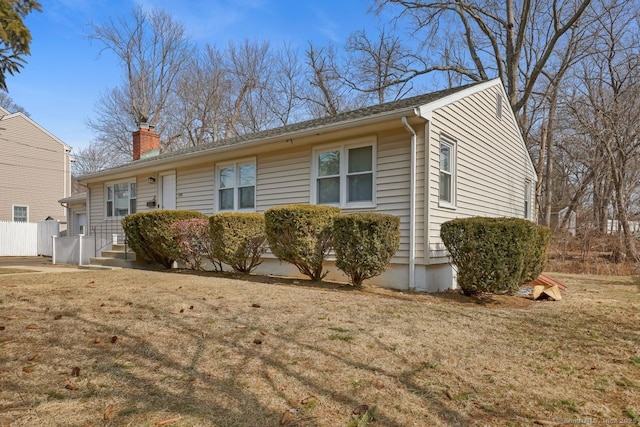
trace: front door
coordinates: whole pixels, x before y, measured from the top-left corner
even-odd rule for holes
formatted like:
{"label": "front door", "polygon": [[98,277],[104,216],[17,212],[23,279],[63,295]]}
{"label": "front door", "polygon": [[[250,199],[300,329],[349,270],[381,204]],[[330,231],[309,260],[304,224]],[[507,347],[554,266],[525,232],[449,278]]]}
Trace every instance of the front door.
{"label": "front door", "polygon": [[165,209],[176,210],[176,178],[175,171],[171,173],[161,175],[161,193],[160,208]]}
{"label": "front door", "polygon": [[86,229],[87,224],[85,223],[87,222],[86,213],[76,213],[75,216],[75,231],[74,235],[86,234],[87,230]]}

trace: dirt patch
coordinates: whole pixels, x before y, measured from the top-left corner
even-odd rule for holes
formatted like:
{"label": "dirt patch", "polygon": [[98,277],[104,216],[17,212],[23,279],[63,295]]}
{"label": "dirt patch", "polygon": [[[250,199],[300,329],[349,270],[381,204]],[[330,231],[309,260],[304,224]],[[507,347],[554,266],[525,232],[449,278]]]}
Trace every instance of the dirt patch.
{"label": "dirt patch", "polygon": [[258,425],[339,426],[375,414],[373,425],[396,426],[419,425],[532,425],[534,421],[571,424],[585,419],[630,422],[640,411],[637,397],[640,392],[640,291],[639,279],[556,275],[570,287],[559,302],[536,302],[517,296],[470,298],[451,292],[428,295],[369,288],[357,291],[343,285],[226,274],[194,274],[132,270],[0,276],[0,358],[4,375],[0,376],[0,425],[24,426],[39,425]]}

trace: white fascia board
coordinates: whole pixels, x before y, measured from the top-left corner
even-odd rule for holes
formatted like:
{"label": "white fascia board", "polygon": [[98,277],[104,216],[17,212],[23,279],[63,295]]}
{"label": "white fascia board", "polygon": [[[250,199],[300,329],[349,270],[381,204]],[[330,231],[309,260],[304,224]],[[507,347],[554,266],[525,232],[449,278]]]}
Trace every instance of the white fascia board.
{"label": "white fascia board", "polygon": [[[435,101],[421,106],[417,108],[417,114],[430,122],[432,121],[433,111],[444,107],[467,97],[483,91],[494,86],[498,86],[502,93],[504,100],[508,99],[504,86],[499,78],[495,78],[482,83],[478,84],[471,87]],[[518,139],[522,148],[526,154],[526,158],[532,172],[532,178],[535,183],[538,179],[533,162],[530,156],[519,125],[511,107],[507,103],[507,108],[503,108],[503,115],[507,115],[513,126],[517,131]]]}
{"label": "white fascia board", "polygon": [[432,114],[434,110],[439,109],[458,101],[464,98],[480,92],[494,86],[498,85],[502,86],[500,78],[495,78],[460,91],[448,96],[446,96],[430,103],[418,107],[418,114],[422,117],[430,121],[432,120]]}

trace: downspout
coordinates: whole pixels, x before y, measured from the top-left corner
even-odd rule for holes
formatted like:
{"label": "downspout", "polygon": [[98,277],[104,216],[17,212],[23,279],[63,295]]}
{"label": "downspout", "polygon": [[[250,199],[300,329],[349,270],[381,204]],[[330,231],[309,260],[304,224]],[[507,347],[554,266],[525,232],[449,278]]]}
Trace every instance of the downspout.
{"label": "downspout", "polygon": [[407,131],[412,134],[411,143],[410,189],[410,207],[409,230],[409,290],[415,290],[415,214],[416,192],[416,183],[415,185],[416,170],[417,135],[414,129],[409,124],[406,117],[402,117],[402,122]]}
{"label": "downspout", "polygon": [[[63,149],[63,154],[64,158],[63,164],[64,162],[63,173],[63,198],[67,197],[71,194],[71,190],[67,191],[67,170],[68,166],[67,164],[69,160],[69,153],[67,149]],[[65,214],[67,225],[67,227],[69,223],[68,212],[69,214],[68,209],[65,209]]]}

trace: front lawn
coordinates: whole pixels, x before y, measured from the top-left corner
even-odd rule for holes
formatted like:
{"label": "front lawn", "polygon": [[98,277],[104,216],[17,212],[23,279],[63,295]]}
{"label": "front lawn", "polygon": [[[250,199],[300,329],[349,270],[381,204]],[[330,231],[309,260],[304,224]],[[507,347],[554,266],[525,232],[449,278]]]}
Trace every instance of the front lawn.
{"label": "front lawn", "polygon": [[431,295],[410,294],[365,287],[362,291],[330,284],[315,286],[308,282],[222,274],[196,275],[186,273],[120,270],[110,271],[0,276],[0,425],[24,426],[43,425],[85,426],[122,425],[149,426],[346,426],[374,416],[371,426],[531,425],[582,421],[629,422],[640,418],[640,278],[555,275],[569,286],[560,302],[535,302],[519,296],[478,299],[450,293]]}

